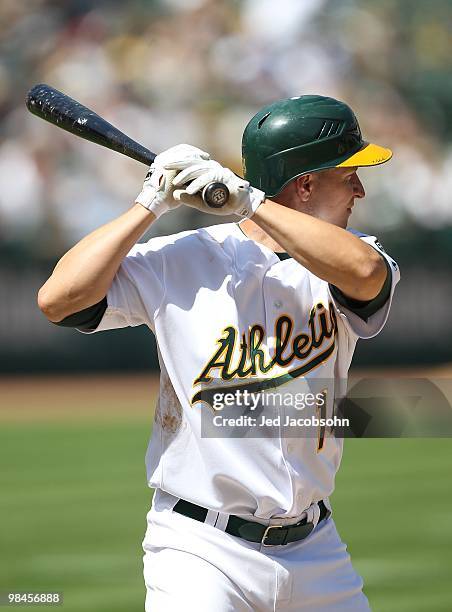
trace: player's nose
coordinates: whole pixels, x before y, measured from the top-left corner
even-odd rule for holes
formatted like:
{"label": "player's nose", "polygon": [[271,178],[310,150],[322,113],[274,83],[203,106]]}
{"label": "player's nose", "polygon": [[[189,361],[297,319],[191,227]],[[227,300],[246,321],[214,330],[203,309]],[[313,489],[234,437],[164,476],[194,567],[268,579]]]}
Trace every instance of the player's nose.
{"label": "player's nose", "polygon": [[364,198],[366,194],[365,191],[364,187],[361,181],[356,173],[355,172],[354,179],[354,191],[355,197],[362,198]]}

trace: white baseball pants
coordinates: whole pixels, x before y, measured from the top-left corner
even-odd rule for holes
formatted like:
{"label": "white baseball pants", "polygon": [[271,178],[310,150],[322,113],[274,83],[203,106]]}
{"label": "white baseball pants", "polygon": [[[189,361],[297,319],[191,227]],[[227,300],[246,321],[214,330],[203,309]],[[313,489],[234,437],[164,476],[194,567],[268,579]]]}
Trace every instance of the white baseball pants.
{"label": "white baseball pants", "polygon": [[[322,521],[306,539],[283,546],[263,546],[226,534],[223,530],[228,516],[209,511],[205,524],[171,511],[177,499],[159,491],[148,514],[148,526],[143,543],[144,554],[144,576],[146,588],[146,612],[289,612],[362,612],[370,610],[367,599],[362,591],[362,581],[353,568],[348,553],[337,532],[332,518]],[[285,524],[295,523],[303,517],[285,519]],[[279,520],[270,522],[281,524]]]}

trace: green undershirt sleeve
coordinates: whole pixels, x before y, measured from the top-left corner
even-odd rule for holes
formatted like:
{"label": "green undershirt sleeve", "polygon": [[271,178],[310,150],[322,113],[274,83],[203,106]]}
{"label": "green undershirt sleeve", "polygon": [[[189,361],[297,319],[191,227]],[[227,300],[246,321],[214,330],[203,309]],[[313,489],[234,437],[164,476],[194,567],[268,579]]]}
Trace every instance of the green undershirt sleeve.
{"label": "green undershirt sleeve", "polygon": [[80,329],[93,330],[97,328],[107,308],[107,299],[105,296],[101,301],[87,308],[75,313],[71,314],[55,324],[59,326],[76,328]]}
{"label": "green undershirt sleeve", "polygon": [[336,301],[351,311],[365,321],[383,307],[383,306],[390,297],[392,281],[392,273],[388,261],[384,258],[387,270],[387,275],[383,286],[379,294],[371,300],[367,301],[361,301],[348,297],[338,288],[331,284],[329,285],[331,293]]}

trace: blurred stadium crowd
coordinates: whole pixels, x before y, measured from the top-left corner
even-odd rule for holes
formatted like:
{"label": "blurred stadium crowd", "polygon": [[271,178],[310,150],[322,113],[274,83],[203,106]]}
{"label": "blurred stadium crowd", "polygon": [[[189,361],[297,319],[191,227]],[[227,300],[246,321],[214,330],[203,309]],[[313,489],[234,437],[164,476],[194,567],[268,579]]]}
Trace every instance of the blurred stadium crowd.
{"label": "blurred stadium crowd", "polygon": [[[317,92],[346,100],[357,110],[365,136],[394,149],[395,157],[380,175],[378,169],[362,173],[370,196],[354,215],[353,226],[396,233],[402,228],[430,229],[452,225],[452,150],[450,143],[452,120],[451,38],[452,4],[449,0],[435,0],[428,9],[416,0],[341,0],[130,0],[126,3],[115,0],[1,0],[0,9],[0,249],[3,259],[20,252],[36,259],[52,259],[86,233],[125,210],[139,190],[146,170],[140,164],[82,141],[28,114],[23,103],[26,91],[37,82],[47,82],[95,110],[138,141],[157,152],[180,141],[198,145],[240,173],[240,139],[244,126],[260,106],[278,98]],[[159,221],[158,233],[165,233],[213,221],[190,210],[178,211]]]}

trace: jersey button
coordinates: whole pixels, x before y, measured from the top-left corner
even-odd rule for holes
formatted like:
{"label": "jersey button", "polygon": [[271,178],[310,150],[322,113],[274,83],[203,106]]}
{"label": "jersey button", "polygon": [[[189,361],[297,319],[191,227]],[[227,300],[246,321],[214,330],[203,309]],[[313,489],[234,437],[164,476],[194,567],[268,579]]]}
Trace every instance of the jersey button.
{"label": "jersey button", "polygon": [[294,447],[293,444],[288,444],[287,446],[287,450],[289,453],[293,452]]}
{"label": "jersey button", "polygon": [[275,309],[276,308],[281,308],[283,304],[282,303],[280,300],[278,300],[274,302]]}

